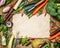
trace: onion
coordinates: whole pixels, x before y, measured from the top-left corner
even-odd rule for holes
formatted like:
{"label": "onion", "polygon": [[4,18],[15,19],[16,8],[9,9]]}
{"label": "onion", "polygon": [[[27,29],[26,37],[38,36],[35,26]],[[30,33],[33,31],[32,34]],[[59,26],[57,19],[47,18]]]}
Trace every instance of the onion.
{"label": "onion", "polygon": [[4,5],[6,1],[7,0],[1,0],[0,2],[0,6]]}

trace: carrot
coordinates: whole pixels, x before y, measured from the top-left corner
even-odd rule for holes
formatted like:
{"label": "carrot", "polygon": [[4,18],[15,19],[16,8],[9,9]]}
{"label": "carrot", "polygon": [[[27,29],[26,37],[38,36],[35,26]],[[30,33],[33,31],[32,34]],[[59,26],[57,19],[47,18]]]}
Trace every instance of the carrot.
{"label": "carrot", "polygon": [[32,15],[35,15],[39,10],[45,6],[48,1],[48,0],[45,1],[45,2],[38,7],[33,11]]}
{"label": "carrot", "polygon": [[47,39],[52,40],[60,35],[60,33],[59,31],[56,35],[52,36],[49,38]]}
{"label": "carrot", "polygon": [[42,0],[40,1],[36,4],[34,5],[37,6],[45,1],[46,0]]}
{"label": "carrot", "polygon": [[28,2],[33,2],[35,0],[28,0]]}

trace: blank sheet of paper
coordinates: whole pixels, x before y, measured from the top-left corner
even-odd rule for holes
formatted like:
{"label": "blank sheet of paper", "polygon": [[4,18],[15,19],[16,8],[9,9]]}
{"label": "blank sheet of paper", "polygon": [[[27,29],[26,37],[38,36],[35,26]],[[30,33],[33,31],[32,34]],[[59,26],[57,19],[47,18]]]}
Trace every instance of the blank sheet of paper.
{"label": "blank sheet of paper", "polygon": [[[38,15],[40,16],[35,15],[33,16],[29,19],[27,15],[24,14],[22,18],[21,14],[17,14],[13,16],[13,29],[12,27],[13,30],[12,31],[16,38],[18,36],[18,38],[24,37],[25,36],[35,38],[48,38],[50,34],[49,32],[50,28],[50,15],[48,13],[45,17],[44,14]],[[17,35],[17,34],[18,34],[19,35]]]}

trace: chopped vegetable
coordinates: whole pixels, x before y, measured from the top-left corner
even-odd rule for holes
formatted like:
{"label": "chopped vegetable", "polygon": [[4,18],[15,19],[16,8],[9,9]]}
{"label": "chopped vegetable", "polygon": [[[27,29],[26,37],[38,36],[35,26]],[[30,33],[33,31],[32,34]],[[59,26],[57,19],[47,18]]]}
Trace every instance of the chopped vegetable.
{"label": "chopped vegetable", "polygon": [[8,48],[12,48],[13,41],[14,39],[14,35],[12,35],[8,44]]}
{"label": "chopped vegetable", "polygon": [[22,42],[21,40],[22,45],[26,45],[25,44],[27,41],[27,37],[22,38]]}

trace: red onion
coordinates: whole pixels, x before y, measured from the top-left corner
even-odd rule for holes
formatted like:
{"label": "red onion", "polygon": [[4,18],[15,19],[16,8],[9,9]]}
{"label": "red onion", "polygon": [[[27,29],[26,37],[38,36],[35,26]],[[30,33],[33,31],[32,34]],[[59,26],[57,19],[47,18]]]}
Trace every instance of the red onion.
{"label": "red onion", "polygon": [[0,2],[0,6],[4,5],[6,1],[7,0],[1,0]]}

